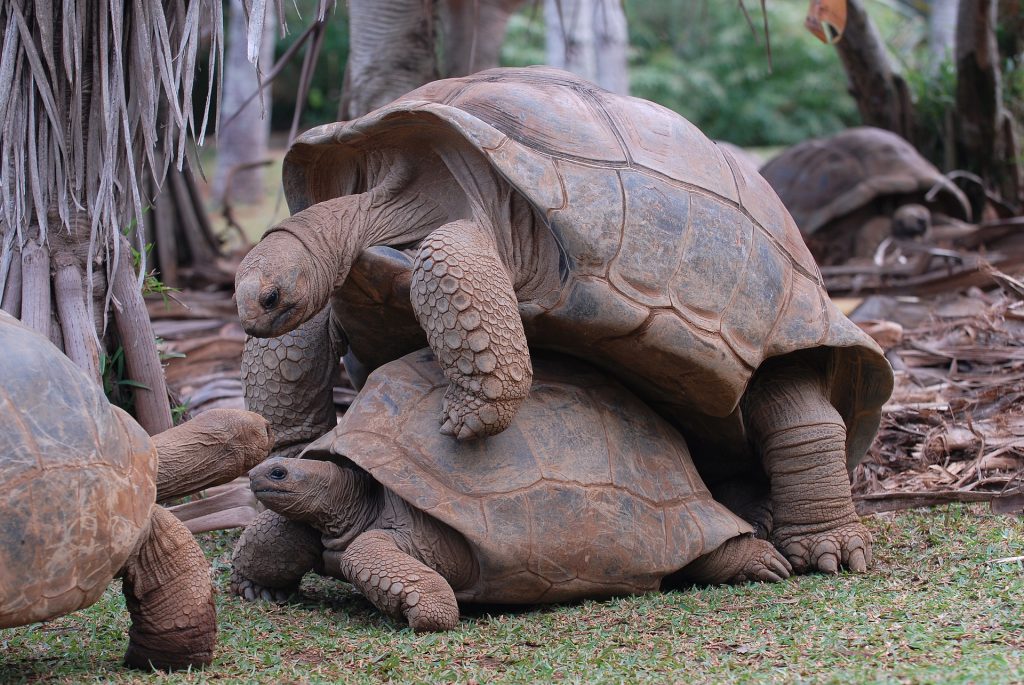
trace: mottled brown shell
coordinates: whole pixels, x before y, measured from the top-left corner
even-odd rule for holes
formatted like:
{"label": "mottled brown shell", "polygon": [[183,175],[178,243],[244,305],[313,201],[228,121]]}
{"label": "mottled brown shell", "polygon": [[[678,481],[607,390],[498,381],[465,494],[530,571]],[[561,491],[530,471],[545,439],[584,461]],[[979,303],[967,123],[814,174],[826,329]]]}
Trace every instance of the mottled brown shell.
{"label": "mottled brown shell", "polygon": [[151,509],[155,501],[157,456],[153,442],[127,414],[109,404],[99,387],[48,341],[0,311],[0,539],[0,628],[46,620],[90,605],[98,599],[148,529]]}
{"label": "mottled brown shell", "polygon": [[[428,84],[359,119],[315,128],[303,135],[287,154],[283,180],[291,211],[374,186],[380,155],[440,155],[439,148],[457,147],[459,154],[481,157],[528,202],[557,239],[564,267],[564,282],[556,301],[519,303],[529,346],[569,352],[610,371],[686,433],[705,478],[713,470],[747,471],[753,460],[737,406],[751,378],[766,358],[822,348],[829,352],[826,367],[828,393],[848,426],[848,463],[860,461],[877,429],[881,407],[892,390],[892,371],[877,345],[830,303],[817,267],[789,213],[765,179],[674,112],[648,101],[611,94],[569,73],[545,67],[496,69]],[[390,292],[379,292],[382,314],[396,323],[415,320]],[[378,348],[388,344],[389,331],[367,331]],[[438,190],[472,196],[471,182],[460,181],[461,187]],[[406,282],[398,277],[378,280],[388,288]]]}
{"label": "mottled brown shell", "polygon": [[586,364],[561,356],[535,355],[533,388],[508,429],[485,440],[461,442],[437,432],[437,417],[448,382],[428,349],[391,362],[373,373],[336,429],[311,445],[303,455],[316,458],[347,457],[416,508],[462,532],[474,550],[480,567],[479,581],[459,594],[460,599],[493,602],[553,602],[575,597],[625,594],[658,589],[661,579],[733,537],[751,531],[748,525],[712,499],[697,473],[680,434],[619,383]]}
{"label": "mottled brown shell", "polygon": [[964,220],[970,219],[970,204],[962,191],[921,155],[909,142],[893,132],[873,127],[855,127],[828,137],[804,141],[785,150],[762,167],[761,172],[778,194],[805,235],[812,235],[833,221],[885,196],[912,196],[915,201],[924,202],[924,195],[936,188],[936,199],[928,204],[940,207],[946,214]]}

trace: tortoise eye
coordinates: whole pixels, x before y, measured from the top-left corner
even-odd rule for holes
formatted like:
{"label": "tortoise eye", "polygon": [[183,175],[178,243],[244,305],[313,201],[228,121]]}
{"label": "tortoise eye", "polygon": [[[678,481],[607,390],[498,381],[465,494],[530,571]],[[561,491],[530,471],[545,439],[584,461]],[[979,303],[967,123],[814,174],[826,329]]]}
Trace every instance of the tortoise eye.
{"label": "tortoise eye", "polygon": [[287,470],[284,468],[279,466],[273,468],[268,475],[270,479],[277,480],[281,480],[285,479],[287,475]]}
{"label": "tortoise eye", "polygon": [[280,293],[278,288],[274,287],[264,293],[260,297],[260,303],[263,308],[267,310],[271,309],[276,306],[280,298]]}

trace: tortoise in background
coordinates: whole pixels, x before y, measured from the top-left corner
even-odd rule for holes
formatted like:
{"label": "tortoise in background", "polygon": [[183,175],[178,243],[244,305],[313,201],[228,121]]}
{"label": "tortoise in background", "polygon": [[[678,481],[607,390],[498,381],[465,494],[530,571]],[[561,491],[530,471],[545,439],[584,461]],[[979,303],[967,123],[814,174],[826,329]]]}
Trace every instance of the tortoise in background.
{"label": "tortoise in background", "polygon": [[94,604],[114,577],[120,577],[132,622],[125,662],[132,667],[173,669],[210,664],[216,637],[216,623],[209,563],[185,526],[154,501],[180,496],[237,476],[267,456],[270,438],[265,420],[256,414],[234,410],[213,410],[151,439],[127,413],[109,404],[97,384],[47,340],[0,311],[0,483],[0,629],[51,619]]}
{"label": "tortoise in background", "polygon": [[[912,239],[923,237],[932,227],[949,219],[970,220],[970,204],[965,194],[903,138],[893,132],[873,127],[855,127],[825,138],[808,140],[786,149],[762,167],[761,172],[775,190],[794,218],[818,263],[824,265],[839,264],[851,258],[870,259],[882,241],[889,237]],[[926,199],[932,190],[934,197]]]}
{"label": "tortoise in background", "polygon": [[684,433],[703,479],[711,486],[739,478],[771,486],[775,541],[797,569],[836,570],[850,558],[860,571],[869,537],[853,508],[847,469],[860,461],[877,429],[882,405],[892,389],[892,372],[876,344],[831,305],[817,269],[792,218],[765,180],[674,112],[644,100],[614,95],[562,70],[534,68],[491,70],[427,85],[364,117],[310,130],[294,144],[285,160],[284,186],[294,216],[272,228],[242,262],[235,291],[242,324],[250,335],[280,337],[247,342],[243,370],[250,407],[270,417],[275,432],[311,441],[330,428],[329,400],[338,343],[346,343],[367,372],[429,343],[449,380],[439,422],[443,433],[463,439],[498,433],[510,423],[531,385],[530,349],[552,349],[585,359],[612,373]]}
{"label": "tortoise in background", "polygon": [[587,364],[561,355],[536,355],[532,389],[508,429],[483,441],[458,441],[433,429],[448,381],[428,348],[376,369],[335,430],[308,446],[301,459],[273,457],[250,471],[251,488],[268,509],[241,536],[233,557],[232,589],[246,598],[277,597],[296,587],[303,574],[314,569],[352,582],[377,608],[421,631],[454,628],[459,616],[458,602],[531,604],[656,591],[667,577],[702,582],[778,581],[789,576],[789,566],[769,542],[752,537],[749,525],[713,499],[696,472],[682,436],[623,386]]}

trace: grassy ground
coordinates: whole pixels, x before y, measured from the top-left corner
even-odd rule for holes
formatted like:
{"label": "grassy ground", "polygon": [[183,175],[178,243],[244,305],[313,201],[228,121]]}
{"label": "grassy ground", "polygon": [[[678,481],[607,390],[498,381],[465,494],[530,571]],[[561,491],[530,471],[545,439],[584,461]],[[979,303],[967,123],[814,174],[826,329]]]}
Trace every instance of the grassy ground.
{"label": "grassy ground", "polygon": [[43,625],[0,631],[0,682],[318,683],[323,682],[840,682],[1024,682],[1024,565],[999,559],[1024,555],[1024,518],[992,516],[982,507],[956,507],[878,517],[867,520],[876,537],[876,565],[867,576],[806,576],[780,584],[709,588],[517,612],[475,612],[464,616],[460,628],[447,634],[418,635],[384,618],[344,584],[315,578],[304,583],[304,600],[287,606],[249,605],[224,594],[233,534],[204,535],[202,542],[214,566],[221,633],[216,662],[203,672],[171,675],[129,673],[120,666],[128,618],[116,582],[97,606]]}

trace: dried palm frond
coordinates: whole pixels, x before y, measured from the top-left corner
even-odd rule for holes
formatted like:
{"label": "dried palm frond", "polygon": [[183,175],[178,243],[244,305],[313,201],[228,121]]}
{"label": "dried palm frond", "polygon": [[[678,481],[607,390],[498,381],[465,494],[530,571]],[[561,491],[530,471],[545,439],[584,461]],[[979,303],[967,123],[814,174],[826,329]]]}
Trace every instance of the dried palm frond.
{"label": "dried palm frond", "polygon": [[[201,143],[209,120],[210,101],[219,88],[223,50],[223,21],[221,0],[3,0],[0,4],[0,230],[3,240],[0,255],[0,285],[5,282],[13,247],[24,242],[30,227],[38,227],[40,241],[55,228],[68,230],[74,215],[81,213],[90,221],[90,257],[98,250],[107,251],[108,270],[116,269],[119,240],[111,239],[134,224],[133,241],[143,259],[143,211],[153,200],[144,189],[158,190],[172,164],[180,170],[192,140]],[[197,59],[202,39],[209,35],[209,81],[201,120],[197,123],[192,104]],[[266,0],[243,0],[250,21],[249,40],[251,44],[261,36]],[[250,45],[250,60],[255,63],[259,51]]]}

